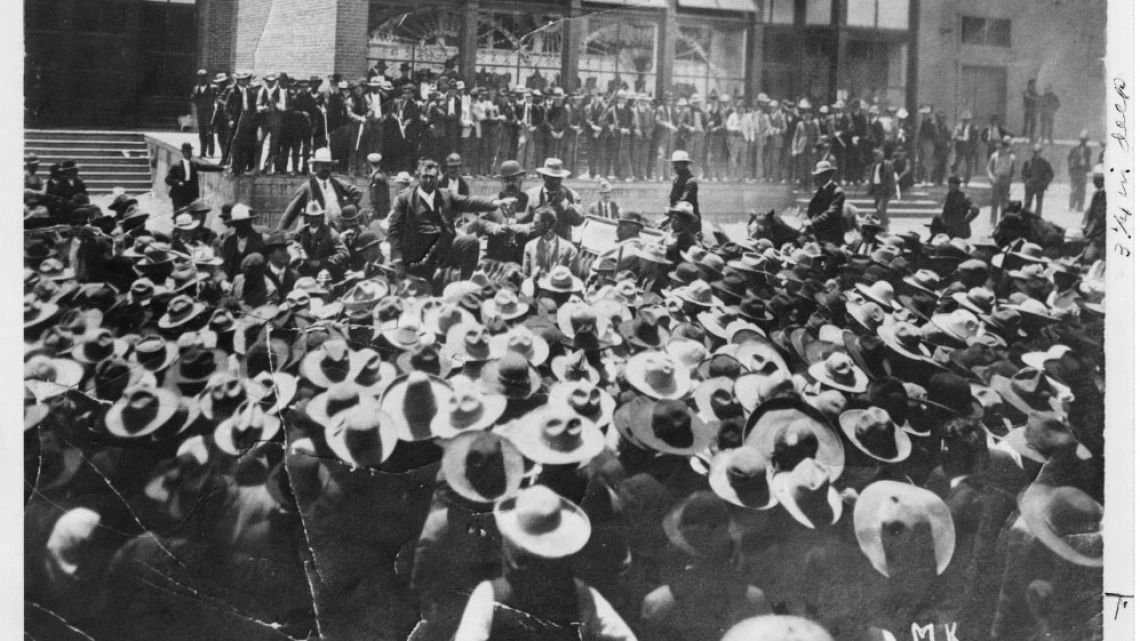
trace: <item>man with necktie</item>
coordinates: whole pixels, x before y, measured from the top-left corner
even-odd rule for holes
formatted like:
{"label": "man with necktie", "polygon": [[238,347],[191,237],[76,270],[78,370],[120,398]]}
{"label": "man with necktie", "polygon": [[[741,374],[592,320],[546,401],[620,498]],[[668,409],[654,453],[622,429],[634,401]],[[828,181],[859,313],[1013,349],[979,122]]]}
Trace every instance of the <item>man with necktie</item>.
{"label": "man with necktie", "polygon": [[217,165],[193,158],[193,145],[187,142],[181,145],[182,158],[180,162],[171,166],[165,179],[165,183],[169,186],[169,193],[174,211],[182,209],[200,197],[199,172],[221,172],[223,168]]}
{"label": "man with necktie", "polygon": [[234,175],[240,175],[255,168],[257,163],[257,107],[258,91],[250,86],[252,72],[242,70],[235,75],[236,85],[230,94],[227,109],[229,129],[233,132],[230,145],[231,165]]}
{"label": "man with necktie", "polygon": [[556,234],[567,240],[572,240],[571,227],[581,225],[585,220],[580,203],[580,198],[576,192],[562,184],[562,180],[570,176],[570,172],[565,170],[560,159],[549,158],[536,170],[543,177],[543,185],[535,187],[527,191],[527,203],[525,212],[519,218],[518,223],[533,223],[535,211],[547,205],[555,212],[557,218],[554,228]]}
{"label": "man with necktie", "polygon": [[213,156],[214,152],[213,133],[211,127],[213,112],[214,102],[217,91],[208,80],[206,69],[201,69],[197,71],[196,81],[191,92],[191,102],[198,131],[199,143],[199,149],[202,156]]}
{"label": "man with necktie", "polygon": [[590,207],[588,214],[590,215],[613,220],[619,219],[621,214],[621,210],[617,203],[611,200],[611,196],[613,189],[612,185],[607,181],[602,180],[598,191],[600,200]]}
{"label": "man with necktie", "polygon": [[312,161],[313,176],[299,186],[284,213],[278,226],[278,230],[288,230],[299,215],[314,201],[320,205],[322,211],[327,214],[332,225],[337,227],[342,208],[350,204],[358,207],[363,193],[352,183],[332,176],[333,157],[327,147],[315,151]]}

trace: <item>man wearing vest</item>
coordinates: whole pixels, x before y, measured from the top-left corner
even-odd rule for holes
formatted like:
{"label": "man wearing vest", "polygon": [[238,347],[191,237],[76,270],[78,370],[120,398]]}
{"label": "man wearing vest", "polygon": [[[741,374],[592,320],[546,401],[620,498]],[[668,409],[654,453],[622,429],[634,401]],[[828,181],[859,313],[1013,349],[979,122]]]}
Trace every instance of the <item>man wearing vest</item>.
{"label": "man wearing vest", "polygon": [[270,233],[266,236],[262,251],[266,258],[267,267],[265,271],[265,278],[273,285],[279,296],[279,300],[284,301],[286,297],[293,288],[299,277],[298,272],[290,267],[291,258],[288,248],[290,242],[287,233],[276,231]]}
{"label": "man wearing vest", "polygon": [[558,217],[553,230],[557,235],[567,240],[572,240],[571,227],[581,225],[585,220],[577,193],[562,184],[562,180],[570,176],[570,172],[564,169],[561,160],[554,158],[548,158],[542,167],[538,168],[537,172],[542,175],[544,184],[533,188],[527,191],[528,198],[525,212],[517,221],[524,224],[533,222],[535,211],[544,206],[550,206]]}
{"label": "man wearing vest", "polygon": [[418,173],[418,186],[403,193],[396,200],[390,220],[389,233],[391,264],[397,277],[402,278],[407,274],[431,280],[437,268],[446,262],[448,253],[456,236],[455,222],[460,213],[492,211],[514,202],[509,199],[492,199],[460,196],[437,188],[440,172],[437,162],[428,160],[421,163]]}
{"label": "man wearing vest", "polygon": [[232,170],[235,176],[254,169],[257,163],[257,90],[250,86],[252,72],[242,70],[235,75],[236,85],[230,94],[226,110],[228,117],[228,129],[232,131],[230,149]]}
{"label": "man wearing vest", "polygon": [[352,204],[358,206],[362,195],[361,191],[351,183],[332,176],[333,159],[328,149],[318,149],[313,156],[312,164],[314,175],[299,186],[286,209],[278,226],[278,230],[288,230],[301,212],[305,211],[310,202],[317,201],[323,212],[327,212],[331,220],[335,222],[339,217],[342,209],[345,205]]}
{"label": "man wearing vest", "polygon": [[600,185],[599,192],[600,200],[592,205],[587,213],[589,215],[607,219],[618,220],[621,214],[621,210],[617,203],[611,200],[611,196],[613,189],[612,185],[607,181],[602,180]]}
{"label": "man wearing vest", "polygon": [[[289,91],[279,83],[280,76],[276,73],[270,73],[264,77],[265,82],[258,94],[257,110],[261,121],[260,125],[261,129],[258,140],[258,150],[265,148],[266,154],[262,168],[268,175],[285,172],[285,148],[281,143],[285,115],[289,110]],[[268,148],[264,147],[268,137]]]}
{"label": "man wearing vest", "polygon": [[347,267],[350,255],[339,233],[326,222],[324,209],[318,201],[314,200],[309,202],[302,213],[305,225],[292,235],[294,240],[300,244],[304,257],[300,265],[299,274],[316,277],[322,270],[327,270],[336,278],[340,278]]}

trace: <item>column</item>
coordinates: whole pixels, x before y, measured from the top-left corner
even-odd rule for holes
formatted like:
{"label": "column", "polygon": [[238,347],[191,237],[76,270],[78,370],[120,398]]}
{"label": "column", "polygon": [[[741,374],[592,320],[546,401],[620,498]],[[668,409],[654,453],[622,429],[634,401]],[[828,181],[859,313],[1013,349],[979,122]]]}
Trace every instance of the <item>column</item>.
{"label": "column", "polygon": [[459,74],[469,86],[473,86],[476,72],[478,14],[479,4],[478,0],[464,0],[463,11],[460,34],[459,57]]}
{"label": "column", "polygon": [[749,31],[749,54],[746,60],[746,75],[745,96],[750,100],[754,99],[761,92],[762,80],[764,41],[764,26],[761,15],[753,12],[750,16],[751,23]]}
{"label": "column", "polygon": [[659,47],[657,96],[661,96],[665,90],[671,90],[673,85],[674,61],[676,54],[676,40],[679,35],[679,30],[677,18],[677,0],[669,0],[661,20],[661,30],[659,38]]}
{"label": "column", "polygon": [[[918,110],[919,56],[919,23],[920,4],[919,0],[910,0],[908,21],[909,41],[908,39],[906,77],[907,81],[906,94],[906,108],[910,115],[910,122],[915,123],[919,122]],[[918,140],[917,129],[914,129],[910,138],[911,149],[910,154],[912,158],[916,158],[918,153]]]}
{"label": "column", "polygon": [[835,80],[831,85],[831,96],[836,96],[839,89],[844,88],[850,89],[848,85],[850,76],[847,66],[847,56],[849,37],[847,26],[847,0],[835,0],[835,14],[834,19],[837,31],[836,48]]}
{"label": "column", "polygon": [[560,74],[562,87],[569,94],[582,89],[575,82],[579,74],[580,45],[584,28],[583,22],[581,0],[571,0],[568,10],[570,19],[563,21],[562,26],[562,45]]}

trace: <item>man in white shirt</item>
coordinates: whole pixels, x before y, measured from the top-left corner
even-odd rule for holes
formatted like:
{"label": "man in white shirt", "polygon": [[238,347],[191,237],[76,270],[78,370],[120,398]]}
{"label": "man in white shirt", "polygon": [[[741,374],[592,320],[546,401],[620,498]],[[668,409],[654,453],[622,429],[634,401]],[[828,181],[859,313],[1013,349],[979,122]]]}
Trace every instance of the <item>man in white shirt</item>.
{"label": "man in white shirt", "polygon": [[278,226],[278,230],[288,230],[296,219],[306,208],[311,200],[317,201],[328,215],[333,225],[338,226],[340,214],[343,207],[349,204],[358,206],[363,193],[352,183],[332,176],[332,155],[326,147],[315,152],[311,163],[314,175],[300,185],[286,209]]}
{"label": "man in white shirt", "polygon": [[1005,136],[1001,141],[998,149],[991,155],[987,164],[987,173],[992,186],[991,209],[991,227],[997,227],[998,213],[1009,203],[1010,189],[1016,165],[1016,158],[1010,149],[1012,140],[1011,136]]}
{"label": "man in white shirt", "polygon": [[744,101],[742,97],[737,97],[734,106],[725,121],[728,145],[728,165],[726,174],[729,179],[740,181],[746,176],[744,172],[746,153],[750,141],[745,138],[745,129],[748,116],[744,106]]}

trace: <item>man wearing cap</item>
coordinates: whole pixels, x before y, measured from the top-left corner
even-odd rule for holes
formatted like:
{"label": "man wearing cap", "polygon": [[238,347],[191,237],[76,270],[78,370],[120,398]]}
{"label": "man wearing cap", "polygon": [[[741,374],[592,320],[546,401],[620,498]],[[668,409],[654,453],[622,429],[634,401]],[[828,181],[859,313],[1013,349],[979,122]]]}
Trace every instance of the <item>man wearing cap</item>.
{"label": "man wearing cap", "polygon": [[1012,139],[1007,136],[1001,140],[999,148],[990,157],[986,168],[992,187],[991,210],[991,227],[997,227],[998,212],[1000,208],[1004,208],[1009,201],[1009,195],[1016,164],[1016,158],[1011,149]]}
{"label": "man wearing cap", "polygon": [[351,204],[358,207],[363,193],[351,182],[332,176],[333,159],[328,149],[318,149],[314,154],[312,161],[313,175],[298,187],[286,208],[278,226],[278,230],[288,230],[299,214],[305,210],[311,202],[317,202],[322,212],[327,213],[335,226],[339,218],[341,210],[344,206]]}
{"label": "man wearing cap", "polygon": [[970,111],[964,111],[961,116],[961,120],[952,133],[954,160],[950,168],[951,173],[961,176],[963,184],[968,185],[971,177],[976,173],[976,149],[978,138],[977,128],[972,122],[972,115]]}
{"label": "man wearing cap", "polygon": [[1086,186],[1089,172],[1092,168],[1092,150],[1088,143],[1089,134],[1087,130],[1081,130],[1079,137],[1079,143],[1069,151],[1067,160],[1071,184],[1069,204],[1069,211],[1081,211],[1084,207]]}
{"label": "man wearing cap", "polygon": [[391,264],[400,278],[406,273],[430,280],[434,276],[436,268],[446,262],[446,257],[456,236],[455,223],[461,213],[492,211],[513,201],[456,195],[436,188],[440,175],[438,164],[429,160],[421,163],[418,171],[419,187],[399,195],[393,208],[389,230]]}
{"label": "man wearing cap", "polygon": [[[1054,173],[1050,163],[1041,155],[1042,147],[1041,143],[1034,143],[1032,149],[1032,157],[1023,164],[1021,174],[1025,187],[1025,195],[1023,206],[1026,210],[1034,209],[1037,215],[1041,217],[1044,193],[1054,177]],[[1033,209],[1034,199],[1036,207]]]}
{"label": "man wearing cap", "polygon": [[196,75],[196,81],[192,88],[190,98],[194,116],[198,131],[199,143],[199,149],[202,157],[214,155],[214,143],[211,125],[214,109],[216,90],[210,83],[205,69],[199,69]]}
{"label": "man wearing cap", "polygon": [[235,74],[236,84],[227,102],[228,127],[231,132],[229,150],[233,175],[238,176],[256,168],[258,151],[257,146],[257,114],[259,91],[250,86],[251,72],[242,71]]}
{"label": "man wearing cap", "polygon": [[782,103],[777,100],[773,100],[770,105],[768,115],[769,127],[766,134],[764,168],[764,178],[771,182],[781,182],[785,181],[790,170],[790,162],[786,157],[788,146],[788,119],[782,107]]}
{"label": "man wearing cap", "polygon": [[219,172],[224,171],[222,167],[205,161],[200,158],[193,158],[193,146],[188,142],[181,145],[182,158],[180,162],[171,166],[165,179],[174,210],[182,209],[200,197],[199,172]]}
{"label": "man wearing cap", "polygon": [[671,157],[671,162],[674,175],[668,200],[670,208],[675,207],[678,202],[689,202],[698,221],[702,220],[698,200],[698,191],[699,187],[697,179],[691,172],[692,161],[688,153],[682,150],[676,150]]}
{"label": "man wearing cap", "polygon": [[633,175],[638,180],[645,180],[653,175],[654,155],[652,151],[652,145],[655,126],[654,113],[648,96],[642,93],[637,95],[637,104],[633,112],[633,134],[631,152]]}
{"label": "man wearing cap", "polygon": [[846,200],[845,193],[834,181],[835,167],[827,160],[819,162],[812,172],[817,191],[809,203],[807,213],[813,233],[821,243],[831,243],[839,247],[843,246],[845,234],[843,215]]}
{"label": "man wearing cap", "polygon": [[557,217],[554,229],[555,233],[566,240],[572,240],[571,228],[580,225],[585,221],[578,194],[570,188],[562,184],[563,179],[570,177],[570,172],[563,168],[561,160],[549,157],[537,171],[542,177],[543,184],[527,190],[527,202],[524,212],[519,218],[519,223],[533,223],[534,212],[540,207],[549,206],[553,209]]}
{"label": "man wearing cap", "polygon": [[458,196],[470,196],[470,187],[461,174],[463,162],[461,156],[457,153],[452,153],[447,156],[443,175],[438,184],[439,189],[445,191],[449,191]]}

